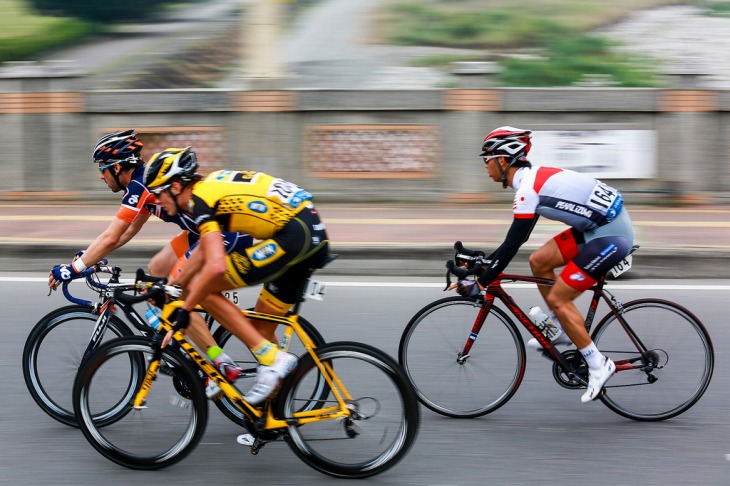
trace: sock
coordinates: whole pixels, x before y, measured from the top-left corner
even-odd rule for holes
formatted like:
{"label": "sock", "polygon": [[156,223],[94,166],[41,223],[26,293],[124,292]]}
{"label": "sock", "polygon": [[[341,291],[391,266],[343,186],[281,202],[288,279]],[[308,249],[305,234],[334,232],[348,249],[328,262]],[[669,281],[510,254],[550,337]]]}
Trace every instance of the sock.
{"label": "sock", "polygon": [[259,363],[265,366],[271,366],[274,362],[277,351],[277,346],[267,340],[264,340],[258,345],[251,349],[254,355],[257,359]]}
{"label": "sock", "polygon": [[589,345],[579,350],[581,353],[589,367],[589,368],[596,369],[600,368],[603,365],[604,357],[600,352],[592,341]]}
{"label": "sock", "polygon": [[213,361],[217,358],[222,354],[223,354],[223,349],[218,346],[209,346],[207,350],[207,355],[210,360]]}

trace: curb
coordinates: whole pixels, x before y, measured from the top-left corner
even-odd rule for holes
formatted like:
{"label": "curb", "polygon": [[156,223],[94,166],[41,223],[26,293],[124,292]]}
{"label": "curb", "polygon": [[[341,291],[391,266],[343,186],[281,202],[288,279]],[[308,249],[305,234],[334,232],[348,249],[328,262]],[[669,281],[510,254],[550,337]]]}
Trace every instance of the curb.
{"label": "curb", "polygon": [[[377,247],[350,245],[342,246],[332,245],[332,252],[338,254],[338,259],[317,274],[324,275],[435,277],[442,279],[445,275],[445,261],[453,257],[453,249],[445,247],[403,247],[381,246]],[[622,279],[639,278],[678,279],[695,278],[728,278],[730,251],[706,248],[659,248],[643,247],[634,254],[632,268]],[[0,244],[0,269],[9,272],[46,272],[55,264],[68,261],[78,248],[67,245],[31,243],[23,244]],[[110,262],[129,272],[145,266],[148,261],[162,246],[131,243],[110,254]],[[522,247],[509,267],[511,273],[529,273],[528,257],[533,249]]]}

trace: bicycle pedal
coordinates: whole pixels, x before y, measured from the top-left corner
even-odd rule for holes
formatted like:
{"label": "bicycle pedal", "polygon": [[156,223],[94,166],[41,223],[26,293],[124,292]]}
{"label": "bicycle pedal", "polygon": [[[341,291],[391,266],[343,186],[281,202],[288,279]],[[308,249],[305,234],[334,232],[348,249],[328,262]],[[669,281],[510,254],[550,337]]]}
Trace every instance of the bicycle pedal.
{"label": "bicycle pedal", "polygon": [[253,446],[254,442],[254,437],[250,434],[242,434],[237,437],[237,443],[246,446]]}

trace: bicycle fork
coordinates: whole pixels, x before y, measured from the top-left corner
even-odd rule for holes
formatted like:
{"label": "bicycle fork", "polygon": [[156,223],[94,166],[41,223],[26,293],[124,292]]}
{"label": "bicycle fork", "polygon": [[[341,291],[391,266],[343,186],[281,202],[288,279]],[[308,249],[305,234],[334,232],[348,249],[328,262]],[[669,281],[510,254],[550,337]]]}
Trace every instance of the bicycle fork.
{"label": "bicycle fork", "polygon": [[[484,296],[484,301],[480,308],[479,312],[477,316],[463,348],[461,352],[457,355],[457,364],[464,365],[470,356],[470,351],[474,343],[479,336],[479,334],[494,301],[494,297],[488,294]],[[475,301],[473,305],[477,306],[479,302]]]}

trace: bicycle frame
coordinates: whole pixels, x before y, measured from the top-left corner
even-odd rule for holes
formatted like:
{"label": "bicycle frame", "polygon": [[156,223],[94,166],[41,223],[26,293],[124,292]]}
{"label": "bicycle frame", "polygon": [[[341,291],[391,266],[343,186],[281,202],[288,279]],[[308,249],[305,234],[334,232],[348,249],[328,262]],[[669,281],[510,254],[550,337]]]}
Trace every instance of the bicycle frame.
{"label": "bicycle frame", "polygon": [[[345,401],[353,399],[332,368],[320,360],[314,351],[315,345],[298,322],[298,303],[288,316],[276,316],[248,310],[241,311],[247,318],[266,321],[287,326],[299,337],[333,394],[337,404],[332,406],[309,411],[295,412],[293,417],[283,420],[275,418],[268,401],[263,410],[250,405],[244,398],[195,347],[181,331],[174,332],[172,337],[205,374],[218,385],[223,392],[246,416],[251,423],[263,423],[263,430],[283,429],[289,426],[350,416],[351,413]],[[162,336],[173,328],[170,319],[175,310],[182,306],[183,301],[177,300],[166,304],[163,309],[160,327],[156,339],[157,347],[149,364],[144,380],[133,401],[133,407],[137,409],[144,407],[145,399],[156,377],[163,351],[161,347]]]}
{"label": "bicycle frame", "polygon": [[[533,283],[537,285],[550,286],[554,285],[555,281],[550,279],[512,274],[502,274],[489,285],[483,298],[480,309],[469,336],[459,357],[460,361],[467,360],[470,350],[478,335],[495,300],[502,302],[531,335],[537,339],[543,349],[543,353],[552,360],[556,362],[576,380],[583,385],[587,385],[585,379],[575,372],[574,366],[567,361],[563,355],[551,341],[543,335],[541,331],[524,312],[502,286],[502,281],[507,281]],[[586,330],[590,332],[600,300],[604,300],[642,357],[648,350],[623,318],[621,310],[622,304],[612,295],[604,289],[606,283],[605,276],[589,289],[592,293],[591,299],[585,321]],[[633,364],[642,359],[638,357],[615,361],[617,372],[642,367]]]}

